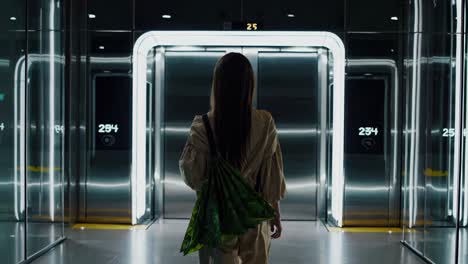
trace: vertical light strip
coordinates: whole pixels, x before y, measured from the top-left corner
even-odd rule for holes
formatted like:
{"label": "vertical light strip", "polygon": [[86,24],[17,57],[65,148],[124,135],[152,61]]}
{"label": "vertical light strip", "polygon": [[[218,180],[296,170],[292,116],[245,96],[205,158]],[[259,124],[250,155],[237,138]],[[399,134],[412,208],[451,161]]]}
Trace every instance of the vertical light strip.
{"label": "vertical light strip", "polygon": [[156,52],[155,59],[155,63],[156,67],[154,81],[159,81],[155,83],[156,95],[156,112],[155,137],[156,146],[157,148],[155,152],[155,181],[159,183],[162,179],[161,173],[162,167],[161,168],[162,160],[162,148],[159,146],[162,146],[162,142],[161,135],[163,127],[162,126],[163,107],[160,106],[163,102],[163,86],[164,84],[160,76],[162,76],[164,72],[164,48],[160,48],[160,52]]}
{"label": "vertical light strip", "polygon": [[19,181],[20,167],[18,161],[18,157],[19,153],[18,151],[19,139],[18,130],[20,129],[18,124],[20,104],[19,99],[18,90],[21,86],[21,83],[18,87],[18,83],[21,81],[21,77],[18,74],[18,69],[23,62],[22,61],[23,58],[21,58],[16,65],[15,69],[14,78],[14,124],[13,128],[14,140],[14,165],[13,163],[14,169],[14,182],[13,186],[14,190],[14,204],[13,209],[14,207],[15,220],[20,220],[19,212],[18,195],[18,188],[22,188],[19,185]]}
{"label": "vertical light strip", "polygon": [[20,82],[21,78],[18,74],[18,67],[23,63],[21,58],[16,65],[15,70],[13,94],[14,109],[14,114],[13,119],[14,117],[13,134],[13,160],[14,158],[13,164],[14,180],[13,184],[14,194],[14,203],[13,207],[15,211],[15,220],[20,220],[18,198],[18,188],[22,188],[19,183],[20,173],[20,168],[18,162],[18,154],[19,156],[18,147],[18,133],[20,128],[18,124],[18,120],[20,115],[19,110],[20,110],[19,101],[18,89],[20,89],[21,83],[18,87],[18,82]]}
{"label": "vertical light strip", "polygon": [[[26,181],[26,155],[23,154],[26,150],[26,89],[28,85],[28,78],[26,72],[30,73],[29,72],[29,66],[26,66],[24,62],[27,60],[24,60],[22,64],[21,70],[20,85],[20,99],[20,114],[19,129],[20,133],[19,146],[19,151],[20,161],[19,165],[20,171],[20,187],[19,185],[20,193],[20,215],[24,214],[26,205],[26,195],[25,191]],[[30,62],[28,59],[28,65]]]}
{"label": "vertical light strip", "polygon": [[[393,128],[394,132],[393,145],[393,160],[392,158],[393,166],[393,181],[390,188],[401,188],[401,181],[402,180],[398,181],[398,175],[399,175],[397,163],[398,157],[398,153],[400,153],[398,147],[400,135],[399,118],[399,101],[400,103],[399,94],[400,85],[399,82],[399,73],[395,62],[392,62],[393,66],[394,86],[394,118],[393,123],[394,121]],[[400,211],[402,207],[398,208],[399,202],[398,204],[393,206],[393,210],[397,210],[397,207]],[[400,213],[400,219],[401,217],[401,211]],[[399,181],[400,185],[397,184]],[[399,199],[394,199],[397,200]]]}
{"label": "vertical light strip", "polygon": [[[452,213],[454,219],[459,219],[458,209],[459,207],[459,202],[458,198],[459,190],[459,177],[461,173],[460,169],[461,159],[461,148],[460,144],[463,139],[463,133],[459,134],[462,129],[461,109],[463,108],[462,102],[463,104],[461,81],[462,83],[462,78],[460,70],[462,66],[462,62],[461,58],[462,54],[461,40],[461,34],[456,34],[456,40],[455,47],[456,45],[455,66],[455,130],[454,161],[453,193],[452,204],[453,204]],[[456,0],[456,6],[457,26],[457,30],[462,28],[462,23],[461,0]]]}
{"label": "vertical light strip", "polygon": [[419,98],[420,76],[421,51],[420,26],[420,0],[416,0],[414,3],[414,30],[412,67],[411,108],[411,125],[407,133],[410,133],[410,152],[408,174],[409,179],[408,180],[409,212],[408,227],[411,228],[415,225],[417,214],[417,199],[418,169],[419,155],[417,154],[419,146],[419,110],[420,102]]}
{"label": "vertical light strip", "polygon": [[18,202],[19,198],[18,193],[18,188],[21,188],[20,182],[21,172],[21,168],[18,160],[19,156],[19,146],[21,126],[20,116],[21,106],[19,90],[23,88],[21,81],[25,79],[18,74],[21,74],[19,70],[24,63],[25,59],[23,55],[16,64],[15,69],[14,83],[13,94],[14,105],[15,105],[14,109],[13,141],[13,155],[14,163],[13,161],[14,175],[14,186],[13,184],[14,192],[14,201],[15,219],[20,220],[19,206]]}
{"label": "vertical light strip", "polygon": [[55,1],[50,1],[49,28],[49,210],[50,218],[52,222],[55,220],[55,181],[54,177],[55,171],[54,169],[55,165],[55,133],[54,129],[55,125],[55,61],[55,32],[53,31],[55,22]]}
{"label": "vertical light strip", "polygon": [[132,224],[137,224],[138,219],[143,215],[146,207],[146,197],[145,192],[141,193],[139,192],[145,188],[144,184],[146,173],[146,105],[147,98],[146,90],[147,64],[146,60],[149,51],[157,45],[152,38],[145,34],[136,41],[133,52],[133,70],[132,109],[132,152],[131,175],[131,184]]}
{"label": "vertical light strip", "polygon": [[[466,112],[467,97],[466,80],[463,82],[466,86],[462,87],[461,85],[464,78],[468,77],[467,66],[466,64],[465,67],[464,73],[460,72],[463,62],[461,58],[465,56],[462,55],[464,48],[461,43],[466,43],[466,35],[462,33],[462,21],[465,21],[462,18],[463,14],[462,9],[462,0],[457,0],[456,4],[457,12],[457,27],[456,60],[456,86],[455,86],[458,92],[459,90],[461,95],[463,90],[465,91],[463,98],[460,96],[460,100],[455,101],[460,104],[456,111],[457,114],[461,113],[461,109],[465,109],[465,114],[464,123],[460,122],[460,127],[454,131],[462,131],[460,137],[464,142],[462,150],[458,144],[455,145],[459,148],[459,152],[454,153],[461,153],[463,150],[463,170],[461,173],[455,174],[454,181],[454,196],[454,208],[453,211],[457,212],[454,213],[455,219],[458,214],[463,214],[462,222],[464,227],[468,225],[468,180],[466,176],[468,171],[468,136],[466,133],[466,129],[468,122],[468,116]],[[458,212],[458,187],[461,183],[461,177],[463,177],[463,212]],[[459,157],[459,162],[461,162],[461,155],[455,155]],[[459,128],[463,125],[462,129]]]}
{"label": "vertical light strip", "polygon": [[16,220],[20,220],[21,216],[24,212],[25,206],[24,188],[25,180],[25,155],[21,152],[25,150],[25,89],[27,80],[25,76],[26,73],[25,56],[22,56],[16,64],[14,75],[14,126],[13,126],[14,142],[14,212]]}
{"label": "vertical light strip", "polygon": [[[468,136],[466,132],[468,121],[467,106],[466,108],[467,103],[466,98],[467,100],[468,88],[467,90],[466,80],[463,82],[465,86],[460,89],[464,89],[465,93],[463,98],[459,99],[463,101],[462,105],[464,106],[465,115],[465,119],[463,125],[463,131],[461,136],[464,140],[463,149],[464,156],[463,154],[464,163],[462,176],[464,185],[463,192],[463,211],[458,213],[463,213],[463,225],[465,228],[468,224],[468,179],[466,171],[468,167]],[[460,75],[460,79],[468,77],[467,65],[465,65],[464,73],[465,77]],[[457,37],[461,38],[461,37],[465,38],[464,44],[466,41],[466,34],[457,34]],[[458,190],[458,184],[455,188]],[[459,180],[456,181],[459,185]],[[456,73],[460,72],[458,69]],[[461,41],[457,43],[461,44]],[[459,58],[461,58],[461,53]],[[462,50],[462,48],[459,49]],[[458,48],[457,51],[458,53]]]}
{"label": "vertical light strip", "polygon": [[[340,54],[335,54],[332,53],[335,70],[334,69],[333,92],[333,128],[332,151],[332,190],[336,190],[332,194],[332,214],[336,221],[339,227],[343,227],[343,209],[345,185],[344,164],[343,165],[344,157],[344,118],[345,96],[344,80],[345,72],[344,59],[340,59]],[[344,54],[341,54],[344,57]]]}

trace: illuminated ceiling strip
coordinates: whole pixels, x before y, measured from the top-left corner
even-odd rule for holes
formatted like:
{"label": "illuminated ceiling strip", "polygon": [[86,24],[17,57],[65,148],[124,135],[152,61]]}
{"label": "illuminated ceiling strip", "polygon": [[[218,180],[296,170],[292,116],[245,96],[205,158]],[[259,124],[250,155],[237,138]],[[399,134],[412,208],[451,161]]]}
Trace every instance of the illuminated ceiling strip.
{"label": "illuminated ceiling strip", "polygon": [[333,105],[333,131],[332,164],[333,185],[336,191],[332,200],[332,212],[339,225],[342,225],[343,196],[344,181],[343,166],[344,126],[344,86],[345,64],[345,48],[343,43],[337,35],[329,32],[289,32],[283,31],[277,32],[273,31],[269,32],[203,31],[152,31],[144,34],[135,42],[133,53],[133,107],[132,118],[133,122],[131,179],[132,185],[132,223],[136,224],[138,218],[144,214],[145,206],[145,194],[144,190],[146,170],[146,88],[147,58],[148,52],[157,47],[164,46],[208,46],[261,47],[265,46],[272,47],[323,47],[328,49],[334,60],[333,67],[334,82]]}

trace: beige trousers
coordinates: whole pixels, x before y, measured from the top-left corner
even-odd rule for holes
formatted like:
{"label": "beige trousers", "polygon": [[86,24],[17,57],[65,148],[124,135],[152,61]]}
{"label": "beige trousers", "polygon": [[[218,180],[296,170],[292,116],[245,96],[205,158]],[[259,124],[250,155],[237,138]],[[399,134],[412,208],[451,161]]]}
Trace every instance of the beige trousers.
{"label": "beige trousers", "polygon": [[200,264],[268,264],[268,259],[270,244],[270,228],[268,222],[264,222],[255,228],[250,230],[245,234],[236,239],[225,244],[222,247],[214,249],[210,248],[205,248],[199,251],[199,258]]}

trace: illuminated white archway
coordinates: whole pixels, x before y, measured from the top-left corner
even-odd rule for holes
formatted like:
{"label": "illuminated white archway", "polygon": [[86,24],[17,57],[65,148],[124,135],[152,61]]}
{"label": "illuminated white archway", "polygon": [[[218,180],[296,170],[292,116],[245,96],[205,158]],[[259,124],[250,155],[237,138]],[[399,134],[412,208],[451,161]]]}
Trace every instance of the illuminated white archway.
{"label": "illuminated white archway", "polygon": [[146,180],[146,108],[147,96],[146,82],[147,74],[147,54],[156,47],[171,46],[208,46],[239,47],[322,47],[328,49],[333,59],[333,132],[332,155],[332,186],[334,194],[332,200],[332,214],[341,227],[343,204],[343,190],[344,186],[343,163],[344,137],[344,104],[345,62],[345,48],[341,39],[335,34],[328,32],[295,32],[277,31],[259,32],[237,31],[153,31],[143,34],[134,44],[133,54],[132,141],[131,189],[132,195],[132,224],[136,224],[138,219],[145,214],[146,198],[145,194]]}

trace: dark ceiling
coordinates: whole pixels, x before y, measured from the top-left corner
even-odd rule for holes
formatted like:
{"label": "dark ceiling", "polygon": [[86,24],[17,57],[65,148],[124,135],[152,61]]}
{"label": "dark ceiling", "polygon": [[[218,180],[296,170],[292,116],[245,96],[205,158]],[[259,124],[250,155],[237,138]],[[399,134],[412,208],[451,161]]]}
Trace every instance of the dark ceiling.
{"label": "dark ceiling", "polygon": [[[400,32],[413,29],[403,27],[406,17],[412,17],[411,0],[326,0],[322,1],[312,0],[217,0],[166,0],[60,0],[59,4],[64,5],[70,1],[74,3],[74,7],[79,9],[80,14],[84,22],[82,28],[101,30],[131,30],[144,31],[161,29],[212,30],[224,29],[225,22],[250,21],[261,23],[264,30],[323,30],[335,32]],[[449,21],[453,11],[451,1],[423,1],[424,25],[430,25],[426,31],[444,32],[450,32],[453,21]],[[0,11],[0,29],[23,29],[25,24],[25,12],[26,0],[2,0],[2,7]],[[29,12],[29,22],[30,28],[37,29],[47,23],[48,10],[54,0],[29,0],[28,5],[30,10],[39,10],[35,12]],[[162,15],[170,15],[171,19],[164,19]],[[88,18],[88,14],[94,14],[95,18]],[[17,20],[10,20],[13,16]]]}

